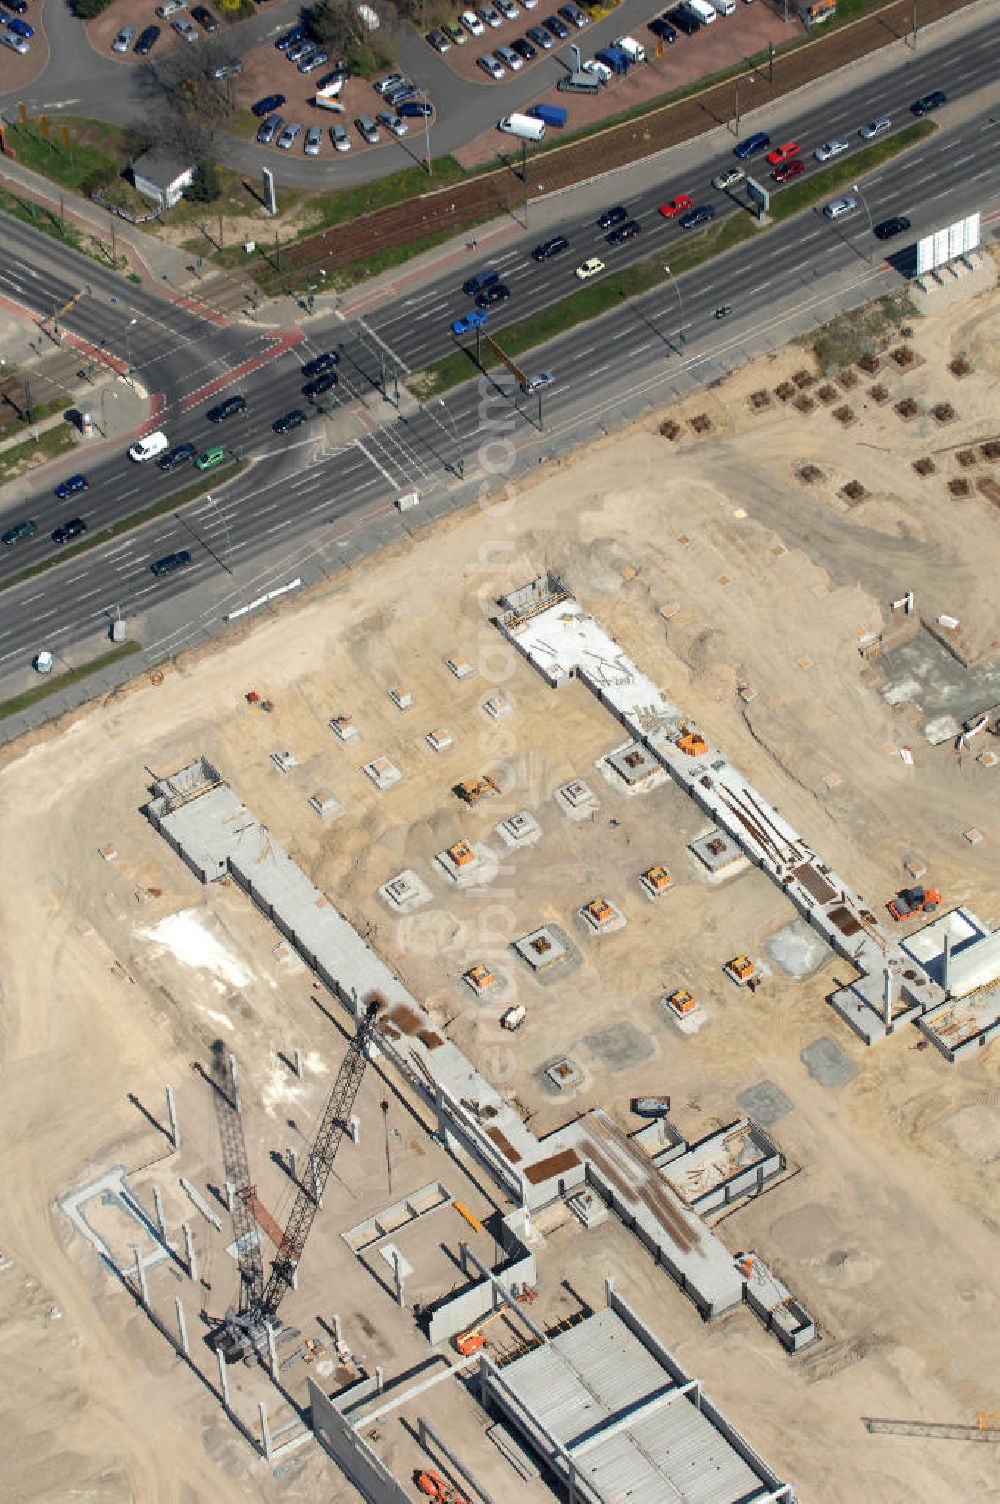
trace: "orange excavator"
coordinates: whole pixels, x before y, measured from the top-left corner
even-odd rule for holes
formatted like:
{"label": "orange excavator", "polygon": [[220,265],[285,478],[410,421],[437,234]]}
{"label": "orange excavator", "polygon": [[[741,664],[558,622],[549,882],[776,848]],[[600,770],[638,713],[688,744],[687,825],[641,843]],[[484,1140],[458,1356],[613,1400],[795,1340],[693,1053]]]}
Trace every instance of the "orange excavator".
{"label": "orange excavator", "polygon": [[907,889],[901,889],[887,905],[888,911],[896,922],[915,913],[936,911],[942,901],[942,894],[936,888],[915,887]]}
{"label": "orange excavator", "polygon": [[469,1504],[467,1498],[448,1483],[436,1469],[431,1468],[418,1471],[414,1480],[419,1491],[442,1504]]}

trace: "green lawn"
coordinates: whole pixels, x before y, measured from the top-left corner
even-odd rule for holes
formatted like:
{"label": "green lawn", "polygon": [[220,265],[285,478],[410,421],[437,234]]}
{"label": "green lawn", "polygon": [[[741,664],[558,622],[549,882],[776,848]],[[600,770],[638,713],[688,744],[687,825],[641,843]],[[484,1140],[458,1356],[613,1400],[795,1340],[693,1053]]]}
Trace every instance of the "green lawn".
{"label": "green lawn", "polygon": [[67,422],[38,433],[37,438],[29,437],[17,444],[0,451],[0,486],[23,475],[40,463],[68,452],[75,446],[75,431]]}
{"label": "green lawn", "polygon": [[61,116],[49,124],[47,138],[36,118],[23,125],[17,123],[7,126],[8,138],[22,164],[41,173],[64,188],[83,192],[99,181],[106,181],[115,176],[126,162],[126,133],[118,127],[77,117]]}
{"label": "green lawn", "polygon": [[126,657],[141,651],[141,645],[135,641],[126,641],[115,646],[107,652],[88,662],[58,675],[47,675],[31,688],[0,703],[0,719],[22,712],[42,700],[64,689]]}

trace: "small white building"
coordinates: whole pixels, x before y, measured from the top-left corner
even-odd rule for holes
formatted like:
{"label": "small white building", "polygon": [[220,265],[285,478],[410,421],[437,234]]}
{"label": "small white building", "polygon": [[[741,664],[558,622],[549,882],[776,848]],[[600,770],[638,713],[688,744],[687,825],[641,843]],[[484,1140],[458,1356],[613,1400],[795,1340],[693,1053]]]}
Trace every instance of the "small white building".
{"label": "small white building", "polygon": [[171,208],[180,201],[184,188],[192,181],[195,169],[193,164],[185,164],[183,159],[166,150],[154,148],[142,154],[132,165],[131,172],[134,184],[137,190],[163,208]]}

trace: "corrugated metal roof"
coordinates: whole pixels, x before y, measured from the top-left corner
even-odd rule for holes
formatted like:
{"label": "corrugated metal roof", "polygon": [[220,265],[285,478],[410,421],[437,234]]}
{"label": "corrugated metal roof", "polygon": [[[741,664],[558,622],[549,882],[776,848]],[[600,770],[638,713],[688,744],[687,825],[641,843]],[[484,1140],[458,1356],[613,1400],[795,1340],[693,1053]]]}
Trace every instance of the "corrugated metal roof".
{"label": "corrugated metal roof", "polygon": [[575,1460],[580,1475],[607,1504],[736,1504],[767,1496],[771,1485],[756,1473],[697,1404],[694,1394],[680,1394],[639,1415],[602,1440],[596,1438],[601,1427],[627,1420],[628,1413],[681,1386],[611,1309],[605,1309],[552,1339],[549,1343],[504,1366],[501,1379],[569,1452],[589,1440]]}

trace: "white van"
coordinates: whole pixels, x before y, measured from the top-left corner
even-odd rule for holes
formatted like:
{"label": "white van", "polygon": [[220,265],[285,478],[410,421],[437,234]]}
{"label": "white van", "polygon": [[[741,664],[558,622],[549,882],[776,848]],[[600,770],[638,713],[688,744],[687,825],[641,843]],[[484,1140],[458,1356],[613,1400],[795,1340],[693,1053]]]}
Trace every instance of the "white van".
{"label": "white van", "polygon": [[713,5],[706,0],[684,0],[682,8],[703,25],[713,24],[717,18],[717,14]]}
{"label": "white van", "polygon": [[711,3],[718,14],[723,16],[727,16],[735,13],[736,7],[735,0],[711,0]]}
{"label": "white van", "polygon": [[614,40],[612,45],[625,54],[633,64],[643,63],[646,59],[644,46],[631,36],[624,36]]}
{"label": "white van", "polygon": [[504,132],[531,141],[540,141],[545,135],[545,122],[524,114],[514,113],[498,121],[498,128]]}
{"label": "white van", "polygon": [[129,458],[135,462],[142,463],[162,453],[169,448],[169,442],[166,434],[161,431],[156,431],[139,439],[128,451]]}

